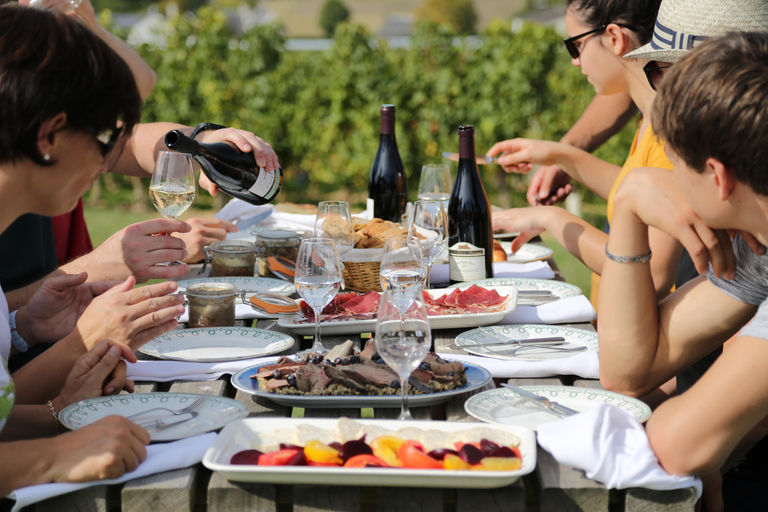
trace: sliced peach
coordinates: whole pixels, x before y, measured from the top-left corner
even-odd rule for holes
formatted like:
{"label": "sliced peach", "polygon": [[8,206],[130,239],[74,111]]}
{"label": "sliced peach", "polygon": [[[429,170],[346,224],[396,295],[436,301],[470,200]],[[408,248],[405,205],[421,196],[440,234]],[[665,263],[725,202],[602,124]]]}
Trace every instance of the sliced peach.
{"label": "sliced peach", "polygon": [[340,465],[344,462],[342,460],[339,456],[339,451],[317,440],[312,440],[307,442],[304,448],[304,453],[308,461],[320,463],[332,463]]}
{"label": "sliced peach", "polygon": [[443,460],[443,468],[446,470],[468,470],[472,468],[472,466],[463,460],[457,455],[451,454],[447,454]]}
{"label": "sliced peach", "polygon": [[516,457],[484,457],[480,463],[472,466],[471,470],[490,471],[511,471],[520,469],[521,465],[521,460]]}
{"label": "sliced peach", "polygon": [[402,463],[398,458],[397,453],[399,449],[404,442],[405,441],[394,436],[382,436],[369,443],[374,456],[378,457],[390,466],[397,467],[401,467]]}

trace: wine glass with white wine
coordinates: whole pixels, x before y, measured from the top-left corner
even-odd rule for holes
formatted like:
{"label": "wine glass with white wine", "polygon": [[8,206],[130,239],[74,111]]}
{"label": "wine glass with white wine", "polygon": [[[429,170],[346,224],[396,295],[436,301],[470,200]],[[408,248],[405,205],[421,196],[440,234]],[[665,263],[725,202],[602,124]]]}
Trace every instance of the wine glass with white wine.
{"label": "wine glass with white wine", "polygon": [[426,271],[426,288],[430,288],[430,276],[431,266],[441,253],[446,250],[448,242],[448,226],[447,213],[443,205],[443,201],[437,200],[420,200],[415,203],[413,215],[409,228],[409,235],[419,237]]}
{"label": "wine glass with white wine", "polygon": [[[194,200],[195,194],[194,172],[191,157],[187,154],[172,152],[160,152],[156,161],[150,183],[149,194],[151,200],[156,209],[166,218],[177,218],[187,210]],[[175,262],[159,263],[160,266],[177,266],[183,263],[176,261]]]}

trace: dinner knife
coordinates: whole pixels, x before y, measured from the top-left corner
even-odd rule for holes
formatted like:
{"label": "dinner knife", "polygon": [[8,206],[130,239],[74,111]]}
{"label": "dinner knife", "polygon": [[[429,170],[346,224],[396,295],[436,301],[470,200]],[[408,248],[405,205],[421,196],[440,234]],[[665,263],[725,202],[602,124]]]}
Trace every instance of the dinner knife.
{"label": "dinner knife", "polygon": [[579,412],[543,397],[535,394],[519,387],[506,383],[501,383],[502,386],[511,390],[517,394],[531,401],[556,414],[563,416],[570,416],[578,413]]}
{"label": "dinner knife", "polygon": [[[476,155],[476,163],[479,165],[483,165],[494,164],[498,163],[497,158],[488,156],[484,156]],[[458,162],[460,157],[459,158],[459,153],[447,152],[443,152],[442,156],[450,160]]]}
{"label": "dinner knife", "polygon": [[547,338],[537,338],[514,340],[503,341],[488,343],[479,343],[479,342],[468,344],[456,345],[457,348],[469,347],[474,348],[494,346],[508,346],[513,347],[523,345],[542,345],[546,346],[555,345],[561,345],[565,343],[565,337],[549,337]]}

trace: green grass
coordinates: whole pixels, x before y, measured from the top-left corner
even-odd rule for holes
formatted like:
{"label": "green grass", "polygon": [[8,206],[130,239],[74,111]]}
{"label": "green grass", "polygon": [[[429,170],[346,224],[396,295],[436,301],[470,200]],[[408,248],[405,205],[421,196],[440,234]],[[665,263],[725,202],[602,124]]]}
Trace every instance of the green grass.
{"label": "green grass", "polygon": [[554,251],[554,258],[564,277],[567,282],[575,285],[582,289],[584,295],[589,297],[591,292],[591,272],[581,261],[571,254],[564,248],[548,233],[543,233],[541,237],[545,244]]}

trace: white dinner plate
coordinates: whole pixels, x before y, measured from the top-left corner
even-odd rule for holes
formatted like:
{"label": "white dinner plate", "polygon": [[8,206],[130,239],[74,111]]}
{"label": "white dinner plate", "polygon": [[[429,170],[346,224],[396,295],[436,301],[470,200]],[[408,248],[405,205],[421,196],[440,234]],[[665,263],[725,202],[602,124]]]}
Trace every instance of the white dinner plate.
{"label": "white dinner plate", "polygon": [[494,233],[493,236],[494,239],[500,239],[500,240],[517,237],[521,233],[519,232],[500,232],[498,233]]}
{"label": "white dinner plate", "polygon": [[[508,296],[503,309],[486,313],[472,313],[428,316],[429,324],[432,329],[442,329],[461,328],[491,325],[497,323],[514,310],[517,304],[517,289],[512,286],[483,286],[487,289],[495,289],[499,294]],[[321,322],[321,335],[356,334],[375,331],[376,319],[328,321]],[[299,314],[289,317],[283,317],[278,320],[278,325],[291,330],[298,335],[314,335],[314,322],[296,322],[304,316]],[[438,289],[426,290],[434,298],[451,292],[452,289]],[[458,286],[465,288],[474,283],[462,283]]]}
{"label": "white dinner plate", "polygon": [[[231,381],[235,388],[255,396],[266,398],[278,404],[290,407],[323,408],[359,408],[366,407],[389,408],[400,408],[402,400],[400,394],[390,395],[333,395],[321,396],[287,395],[265,392],[260,389],[257,379],[252,379],[251,375],[256,375],[262,366],[275,364],[274,361],[252,366],[239,371],[232,376]],[[427,394],[408,395],[408,407],[425,407],[445,402],[458,395],[481,388],[491,380],[491,374],[487,369],[471,363],[463,362],[465,367],[466,383],[457,389]],[[444,360],[451,361],[450,357]]]}
{"label": "white dinner plate", "polygon": [[[71,430],[82,428],[110,415],[129,416],[158,407],[164,407],[173,411],[182,409],[193,403],[200,396],[197,394],[162,392],[139,393],[100,397],[86,400],[71,405],[62,410],[58,417],[62,424]],[[153,441],[169,441],[197,435],[221,428],[230,422],[247,416],[248,411],[243,403],[224,397],[210,396],[196,411],[199,415],[189,420],[158,429],[148,429]],[[157,411],[143,415],[136,419],[137,422],[166,417],[167,413]]]}
{"label": "white dinner plate", "polygon": [[[498,388],[474,395],[465,402],[465,409],[468,414],[482,421],[502,425],[514,425],[527,427],[534,430],[541,424],[561,419],[561,417],[527,400],[523,399],[511,390],[503,388]],[[651,408],[641,401],[624,395],[599,389],[564,386],[532,386],[519,386],[537,395],[542,396],[579,412],[584,412],[600,404],[608,404],[613,405],[633,414],[641,423],[650,418]]]}
{"label": "white dinner plate", "polygon": [[[250,418],[231,423],[225,427],[204,456],[203,463],[209,469],[220,472],[227,480],[279,484],[351,485],[468,488],[493,488],[506,486],[516,481],[521,476],[532,472],[536,463],[536,443],[534,433],[529,429],[513,426],[494,426],[493,429],[514,434],[520,439],[521,468],[513,471],[488,471],[387,468],[352,468],[338,467],[234,465],[230,463],[232,456],[243,450],[251,449],[250,441],[258,434],[270,432],[280,429],[292,429],[301,424],[311,423],[313,427],[331,430],[336,429],[337,419],[269,418]],[[407,426],[418,429],[451,432],[469,429],[478,424],[462,422],[434,421],[408,421]],[[406,425],[398,420],[355,420],[360,422],[396,431]]]}
{"label": "white dinner plate", "polygon": [[[596,332],[587,330],[555,325],[533,324],[521,324],[517,325],[498,325],[482,327],[459,334],[455,340],[455,344],[467,352],[481,356],[512,360],[544,360],[571,357],[584,352],[569,352],[558,350],[556,348],[569,348],[586,347],[586,350],[598,350],[598,337]],[[527,346],[517,350],[511,356],[503,353],[516,347],[514,345],[504,346],[493,345],[485,347],[477,345],[494,344],[513,340],[549,337],[565,337],[565,344],[551,348],[543,347]]]}
{"label": "white dinner plate", "polygon": [[288,349],[294,344],[294,338],[287,334],[264,329],[243,327],[212,327],[208,328],[176,329],[154,339],[142,346],[138,351],[160,359],[199,362],[207,362],[228,361],[273,355]]}
{"label": "white dinner plate", "polygon": [[289,295],[296,293],[296,288],[294,284],[289,282],[278,279],[261,277],[209,277],[205,278],[191,279],[178,281],[179,292],[183,292],[189,286],[193,284],[204,283],[223,283],[234,284],[238,290],[247,290],[255,292],[268,292]]}
{"label": "white dinner plate", "polygon": [[553,255],[553,250],[545,246],[536,244],[526,243],[514,254],[511,250],[512,242],[503,242],[502,240],[501,245],[507,254],[507,262],[516,263],[527,263],[547,259]]}
{"label": "white dinner plate", "polygon": [[473,284],[487,288],[502,286],[512,286],[516,287],[518,291],[531,290],[541,290],[550,291],[560,299],[583,294],[582,290],[577,286],[567,283],[555,280],[526,278],[499,277],[452,285],[448,287],[451,288]]}

